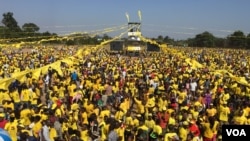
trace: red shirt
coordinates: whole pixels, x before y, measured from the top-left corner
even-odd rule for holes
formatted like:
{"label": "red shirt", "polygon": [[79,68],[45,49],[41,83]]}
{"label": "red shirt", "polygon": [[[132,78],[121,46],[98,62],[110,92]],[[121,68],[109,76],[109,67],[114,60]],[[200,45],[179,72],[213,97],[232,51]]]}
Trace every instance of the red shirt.
{"label": "red shirt", "polygon": [[160,119],[160,125],[164,130],[166,127],[169,119],[169,115],[167,113],[163,113],[159,112],[157,115],[158,119]]}
{"label": "red shirt", "polygon": [[199,136],[200,135],[200,131],[197,125],[195,124],[194,124],[190,126],[189,129],[191,133],[195,136]]}
{"label": "red shirt", "polygon": [[4,119],[5,120],[0,121],[0,128],[4,129],[5,126],[8,121]]}

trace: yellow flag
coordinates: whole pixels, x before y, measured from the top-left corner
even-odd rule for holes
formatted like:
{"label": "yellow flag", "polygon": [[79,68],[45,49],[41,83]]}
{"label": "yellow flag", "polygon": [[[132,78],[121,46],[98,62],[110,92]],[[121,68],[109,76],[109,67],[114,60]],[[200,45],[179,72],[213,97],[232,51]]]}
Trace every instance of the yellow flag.
{"label": "yellow flag", "polygon": [[39,68],[32,71],[32,77],[37,80],[39,80],[39,79],[41,72],[41,68]]}
{"label": "yellow flag", "polygon": [[81,49],[83,48],[79,49],[75,55],[75,56],[79,57],[82,57],[83,49]]}

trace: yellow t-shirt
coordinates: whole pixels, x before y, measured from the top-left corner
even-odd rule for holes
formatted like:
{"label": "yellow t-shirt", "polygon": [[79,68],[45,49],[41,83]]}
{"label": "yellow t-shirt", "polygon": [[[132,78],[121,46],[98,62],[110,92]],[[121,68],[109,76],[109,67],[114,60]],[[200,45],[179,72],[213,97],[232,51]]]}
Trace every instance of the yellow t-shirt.
{"label": "yellow t-shirt", "polygon": [[27,89],[25,89],[21,91],[21,97],[22,101],[26,102],[30,101],[30,96],[31,98],[30,91]]}
{"label": "yellow t-shirt", "polygon": [[129,116],[125,118],[126,130],[130,130],[130,129],[133,125],[133,118],[130,116]]}
{"label": "yellow t-shirt", "polygon": [[170,117],[168,123],[170,125],[176,125],[176,120],[172,117]]}
{"label": "yellow t-shirt", "polygon": [[13,141],[17,141],[17,129],[18,131],[17,127],[17,123],[15,122],[11,122],[10,124],[10,122],[6,124],[4,129],[8,132],[12,140]]}
{"label": "yellow t-shirt", "polygon": [[175,133],[166,133],[164,139],[164,141],[172,141],[170,140],[177,136],[177,134]]}
{"label": "yellow t-shirt", "polygon": [[230,113],[230,109],[228,107],[220,106],[219,119],[222,121],[228,122],[228,116]]}
{"label": "yellow t-shirt", "polygon": [[20,118],[24,120],[24,123],[22,123],[26,126],[28,126],[30,123],[30,121],[29,117],[31,116],[31,110],[29,109],[23,109],[20,113]]}
{"label": "yellow t-shirt", "polygon": [[122,102],[119,107],[126,115],[127,109],[127,104],[124,102]]}
{"label": "yellow t-shirt", "polygon": [[204,133],[204,137],[209,138],[209,139],[213,138],[214,134],[212,128],[210,128],[210,123],[204,123],[203,126],[205,130]]}
{"label": "yellow t-shirt", "polygon": [[154,120],[145,120],[145,124],[148,128],[153,129],[155,125],[156,125]]}
{"label": "yellow t-shirt", "polygon": [[162,134],[162,130],[161,126],[157,125],[156,124],[153,128],[153,132],[157,134],[157,135],[161,135]]}
{"label": "yellow t-shirt", "polygon": [[15,103],[19,103],[20,101],[20,97],[18,91],[17,90],[11,93],[11,97],[12,97]]}
{"label": "yellow t-shirt", "polygon": [[142,101],[138,100],[135,98],[134,99],[136,103],[137,111],[137,113],[143,114],[145,112],[144,105],[143,106]]}
{"label": "yellow t-shirt", "polygon": [[121,127],[117,129],[116,130],[116,131],[119,137],[121,137],[122,140],[120,141],[124,141],[124,138],[125,128]]}
{"label": "yellow t-shirt", "polygon": [[179,129],[179,131],[180,141],[186,141],[187,139],[188,134],[188,130],[182,127]]}
{"label": "yellow t-shirt", "polygon": [[235,115],[234,120],[236,123],[236,124],[241,125],[247,124],[247,118],[244,116],[236,116]]}
{"label": "yellow t-shirt", "polygon": [[89,137],[88,132],[88,130],[84,130],[80,132],[81,138],[81,140],[86,141],[88,141]]}
{"label": "yellow t-shirt", "polygon": [[122,120],[124,115],[125,115],[123,111],[120,110],[116,112],[115,115],[115,119],[118,120]]}
{"label": "yellow t-shirt", "polygon": [[35,123],[32,129],[33,135],[36,137],[38,137],[39,133],[40,129],[41,131],[42,125],[40,121],[36,123]]}
{"label": "yellow t-shirt", "polygon": [[218,111],[214,108],[210,108],[212,109],[208,109],[206,110],[209,117],[213,117],[217,112]]}
{"label": "yellow t-shirt", "polygon": [[186,96],[186,92],[181,92],[179,93],[178,102],[180,104],[182,104],[185,99],[187,95]]}
{"label": "yellow t-shirt", "polygon": [[57,132],[55,128],[54,127],[50,128],[49,132],[50,140],[51,141],[56,141],[53,139],[57,137]]}
{"label": "yellow t-shirt", "polygon": [[88,116],[86,112],[83,112],[81,116],[82,116],[83,122],[83,124],[88,124]]}

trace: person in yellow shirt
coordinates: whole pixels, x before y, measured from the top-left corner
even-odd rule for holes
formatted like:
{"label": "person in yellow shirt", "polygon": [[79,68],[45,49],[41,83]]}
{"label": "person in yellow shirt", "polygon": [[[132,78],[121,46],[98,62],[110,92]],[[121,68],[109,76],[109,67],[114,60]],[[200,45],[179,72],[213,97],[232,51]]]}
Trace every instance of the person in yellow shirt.
{"label": "person in yellow shirt", "polygon": [[175,140],[179,140],[179,136],[177,134],[175,130],[175,127],[171,125],[167,127],[169,128],[168,129],[169,131],[165,134],[164,139],[164,141],[170,141]]}
{"label": "person in yellow shirt", "polygon": [[134,100],[136,104],[137,109],[137,113],[142,114],[146,113],[145,112],[144,104],[145,105],[146,104],[145,101],[143,101],[135,97]]}
{"label": "person in yellow shirt", "polygon": [[125,136],[125,141],[129,140],[132,136],[132,132],[133,122],[133,116],[132,118],[131,113],[132,112],[128,111],[125,118],[125,128],[126,126],[125,130],[125,134],[124,132]]}
{"label": "person in yellow shirt", "polygon": [[119,121],[118,124],[118,129],[117,127],[116,131],[119,137],[119,141],[125,141],[125,135],[124,137],[125,133],[125,127],[123,123],[124,122]]}
{"label": "person in yellow shirt", "polygon": [[189,132],[188,130],[189,124],[187,121],[184,121],[182,125],[181,125],[179,129],[179,133],[180,141],[187,141],[188,136]]}
{"label": "person in yellow shirt", "polygon": [[212,103],[211,103],[206,110],[207,116],[210,117],[214,117],[217,113],[216,107],[215,109]]}
{"label": "person in yellow shirt", "polygon": [[17,141],[17,133],[18,131],[17,126],[17,122],[15,122],[15,118],[13,114],[12,116],[11,114],[9,122],[5,125],[4,130],[5,130],[9,133],[12,140],[13,141]]}
{"label": "person in yellow shirt", "polygon": [[148,108],[149,111],[152,111],[149,109],[152,109],[155,105],[155,98],[153,94],[150,94],[149,96],[146,104],[145,107]]}
{"label": "person in yellow shirt", "polygon": [[239,113],[235,113],[238,114],[234,116],[233,120],[234,124],[239,125],[243,125],[247,124],[247,119],[244,115],[244,111],[242,110],[240,110]]}
{"label": "person in yellow shirt", "polygon": [[90,132],[89,134],[90,131],[88,129],[88,125],[84,124],[79,128],[80,134],[80,138],[82,141],[86,141],[90,140]]}
{"label": "person in yellow shirt", "polygon": [[5,100],[3,106],[5,109],[11,109],[9,110],[14,111],[14,103],[13,102],[9,100]]}
{"label": "person in yellow shirt", "polygon": [[155,124],[155,120],[151,117],[153,116],[152,113],[149,113],[148,115],[148,119],[145,120],[145,125],[151,130],[153,130],[154,127],[156,123]]}
{"label": "person in yellow shirt", "polygon": [[100,118],[104,118],[105,116],[110,117],[111,113],[111,111],[107,108],[109,107],[105,106],[101,109],[103,110],[101,111],[99,116]]}
{"label": "person in yellow shirt", "polygon": [[29,103],[31,96],[31,94],[29,90],[26,85],[22,87],[24,87],[24,88],[21,92],[21,101],[27,104]]}
{"label": "person in yellow shirt", "polygon": [[94,110],[94,105],[90,100],[86,100],[88,101],[83,103],[85,104],[83,105],[86,110],[86,111],[89,117],[93,112]]}
{"label": "person in yellow shirt", "polygon": [[139,120],[139,125],[136,129],[135,138],[136,141],[148,141],[149,139],[149,129],[144,123],[146,122],[142,119]]}
{"label": "person in yellow shirt", "polygon": [[221,104],[219,107],[219,119],[222,124],[227,124],[228,122],[230,111],[229,107],[227,106],[227,102],[224,102],[222,106]]}
{"label": "person in yellow shirt", "polygon": [[28,107],[27,103],[25,103],[22,105],[22,109],[20,113],[20,119],[23,119],[24,121],[23,125],[24,124],[26,126],[28,126],[30,123],[30,119],[29,118],[31,115],[31,111]]}
{"label": "person in yellow shirt", "polygon": [[176,124],[176,118],[175,120],[176,116],[176,113],[174,112],[173,111],[170,115],[168,122],[168,125],[172,125],[175,126]]}
{"label": "person in yellow shirt", "polygon": [[215,124],[215,118],[213,117],[209,117],[208,120],[202,123],[201,123],[203,127],[204,131],[203,136],[203,140],[208,141],[212,141],[214,137],[214,129],[213,131]]}
{"label": "person in yellow shirt", "polygon": [[[120,102],[121,102],[119,106],[119,108],[123,113],[124,114],[128,113],[127,112],[127,104],[124,98],[122,98]],[[123,115],[122,114],[122,116],[123,116]]]}
{"label": "person in yellow shirt", "polygon": [[21,99],[20,101],[20,96],[17,89],[15,88],[10,94],[10,95],[14,102],[14,107],[15,109],[19,107],[20,105]]}
{"label": "person in yellow shirt", "polygon": [[57,131],[56,130],[53,124],[54,123],[49,123],[49,135],[50,141],[55,141],[58,137]]}
{"label": "person in yellow shirt", "polygon": [[32,130],[32,133],[35,138],[38,138],[39,134],[39,132],[41,129],[42,128],[41,117],[37,115],[37,116],[34,117],[34,125],[31,130]]}
{"label": "person in yellow shirt", "polygon": [[81,120],[82,118],[81,122],[82,120],[82,124],[87,124],[88,125],[89,124],[88,120],[88,116],[85,108],[83,106],[80,110],[81,114]]}
{"label": "person in yellow shirt", "polygon": [[150,135],[150,140],[154,141],[157,140],[155,141],[159,140],[162,140],[162,136],[163,138],[162,133],[163,133],[162,129],[160,125],[160,120],[158,119],[156,119],[155,124],[152,130],[152,132],[151,130],[149,137]]}

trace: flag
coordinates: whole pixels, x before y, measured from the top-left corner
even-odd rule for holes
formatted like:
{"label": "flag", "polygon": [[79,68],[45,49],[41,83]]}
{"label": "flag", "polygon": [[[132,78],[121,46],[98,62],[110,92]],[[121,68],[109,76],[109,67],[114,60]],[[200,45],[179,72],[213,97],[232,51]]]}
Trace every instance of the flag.
{"label": "flag", "polygon": [[126,15],[125,13],[128,23],[129,21],[129,16],[127,12],[126,11]]}
{"label": "flag", "polygon": [[140,9],[138,12],[139,20],[142,21],[142,17]]}

